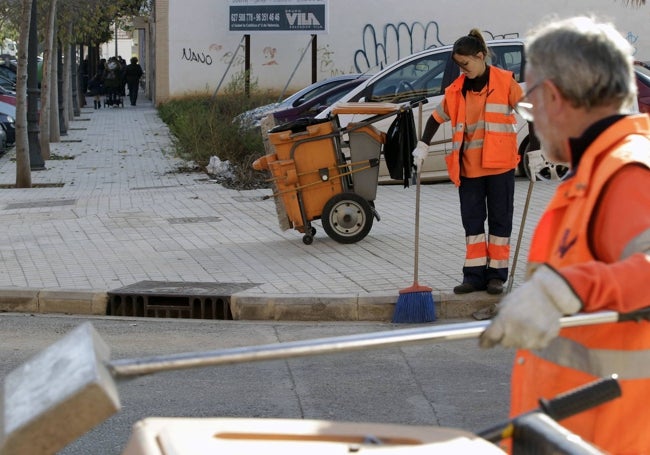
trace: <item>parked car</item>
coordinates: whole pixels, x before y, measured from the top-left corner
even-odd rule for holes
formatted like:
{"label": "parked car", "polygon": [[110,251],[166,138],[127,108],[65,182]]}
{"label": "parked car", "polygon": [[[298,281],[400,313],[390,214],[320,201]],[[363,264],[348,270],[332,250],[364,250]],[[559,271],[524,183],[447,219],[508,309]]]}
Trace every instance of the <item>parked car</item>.
{"label": "parked car", "polygon": [[[446,87],[460,75],[459,67],[453,62],[451,55],[453,46],[448,45],[422,51],[401,59],[369,78],[340,99],[339,102],[384,102],[401,103],[425,97],[428,102],[423,107],[423,124],[443,98]],[[525,92],[524,72],[525,68],[524,39],[506,39],[487,42],[491,55],[490,64],[512,71],[516,80]],[[447,121],[438,130],[431,142],[428,158],[424,162],[421,177],[423,181],[447,180],[448,176],[444,156],[451,151],[451,125]],[[522,158],[527,150],[530,142],[527,123],[517,115],[516,131],[518,136],[519,152]],[[363,120],[362,115],[339,115],[339,121],[342,126]],[[380,165],[379,178],[381,182],[393,182],[382,158]],[[554,170],[540,175],[565,175],[568,168],[547,163]],[[372,124],[385,133],[392,122],[391,118]],[[523,158],[519,164],[518,174],[527,175],[528,171]],[[320,113],[316,118],[327,118],[333,106]],[[417,125],[417,111],[414,111]]]}
{"label": "parked car", "polygon": [[296,120],[300,118],[312,118],[314,117],[337,101],[368,78],[368,76],[364,75],[351,80],[339,84],[328,90],[310,98],[309,100],[287,108],[274,110],[273,114],[276,125]]}
{"label": "parked car", "polygon": [[[11,91],[15,91],[17,76],[17,63],[15,60],[0,62],[0,86]],[[37,71],[38,87],[41,87],[43,60],[41,56],[37,56]]]}
{"label": "parked car", "polygon": [[10,105],[15,109],[16,103],[16,97],[15,92],[10,91],[5,89],[1,86],[0,87],[0,102]]}
{"label": "parked car", "polygon": [[9,79],[5,78],[4,76],[0,75],[0,89],[7,92],[11,93],[15,93],[16,86],[15,82],[13,82]]}
{"label": "parked car", "polygon": [[15,120],[13,116],[2,113],[0,113],[0,125],[2,125],[6,135],[6,143],[9,147],[15,143]]}
{"label": "parked car", "polygon": [[645,62],[635,62],[634,66],[637,85],[638,92],[637,96],[639,112],[650,114],[650,64]]}
{"label": "parked car", "polygon": [[0,125],[0,155],[6,152],[7,150],[7,135],[5,131],[3,124],[1,127]]}
{"label": "parked car", "polygon": [[296,108],[336,86],[361,77],[361,74],[350,74],[336,76],[316,82],[308,86],[279,102],[258,107],[240,114],[233,119],[233,122],[238,123],[242,129],[250,129],[259,127],[262,119],[268,115],[276,111],[285,109]]}
{"label": "parked car", "polygon": [[13,145],[15,142],[15,126],[16,104],[16,99],[15,94],[8,91],[0,87],[0,124],[1,124],[5,134],[5,139],[6,145]]}
{"label": "parked car", "polygon": [[3,86],[5,89],[4,84],[13,85],[15,91],[16,80],[17,80],[16,70],[15,66],[11,65],[4,64],[0,64],[0,76],[3,80]]}

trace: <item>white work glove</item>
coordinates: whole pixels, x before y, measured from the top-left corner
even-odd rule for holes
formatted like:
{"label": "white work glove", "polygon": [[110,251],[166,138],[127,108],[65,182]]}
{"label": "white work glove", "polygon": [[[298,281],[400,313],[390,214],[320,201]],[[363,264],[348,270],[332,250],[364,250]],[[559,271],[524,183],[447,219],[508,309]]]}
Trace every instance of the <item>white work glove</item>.
{"label": "white work glove", "polygon": [[418,172],[421,167],[423,162],[428,155],[429,145],[422,141],[418,141],[415,149],[413,150],[412,155],[414,158],[414,163]]}
{"label": "white work glove", "polygon": [[560,318],[565,315],[575,314],[582,309],[582,302],[562,276],[549,266],[541,265],[533,275],[530,280],[510,293],[499,303],[497,314],[488,327],[481,335],[479,341],[480,347],[489,348],[499,343],[505,347],[512,347],[528,349],[540,349],[547,346],[552,339],[556,337],[560,329]]}

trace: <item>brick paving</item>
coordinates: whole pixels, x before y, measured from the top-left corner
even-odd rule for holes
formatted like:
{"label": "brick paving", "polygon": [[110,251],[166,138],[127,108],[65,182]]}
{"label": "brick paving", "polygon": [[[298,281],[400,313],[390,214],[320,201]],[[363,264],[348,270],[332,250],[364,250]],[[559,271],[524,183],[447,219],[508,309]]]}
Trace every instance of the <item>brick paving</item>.
{"label": "brick paving", "polygon": [[[381,217],[364,240],[350,245],[339,244],[325,234],[318,221],[314,222],[317,233],[312,245],[303,244],[301,234],[294,230],[280,231],[272,199],[263,199],[271,190],[238,191],[221,187],[204,173],[187,171],[188,164],[174,157],[171,134],[150,102],[141,98],[137,107],[82,109],[80,115],[70,122],[68,134],[50,146],[54,159],[46,160],[46,170],[32,172],[33,189],[7,188],[15,183],[15,153],[13,149],[0,157],[0,250],[3,271],[0,275],[0,302],[3,289],[94,290],[110,291],[142,281],[228,283],[247,283],[251,287],[233,296],[233,300],[279,301],[358,301],[366,297],[379,298],[380,303],[397,300],[398,290],[410,286],[413,280],[414,213],[415,187],[405,189],[400,185],[379,185],[375,206]],[[419,271],[419,282],[433,288],[436,300],[463,302],[450,291],[460,281],[464,252],[464,237],[460,220],[457,191],[451,183],[422,185]],[[522,283],[531,232],[556,185],[540,181],[534,186],[513,286]],[[522,178],[517,181],[512,249],[514,253],[529,182]],[[470,298],[482,300],[486,293],[477,293]],[[311,305],[309,311],[318,312],[318,306]],[[265,317],[280,318],[277,312]]]}

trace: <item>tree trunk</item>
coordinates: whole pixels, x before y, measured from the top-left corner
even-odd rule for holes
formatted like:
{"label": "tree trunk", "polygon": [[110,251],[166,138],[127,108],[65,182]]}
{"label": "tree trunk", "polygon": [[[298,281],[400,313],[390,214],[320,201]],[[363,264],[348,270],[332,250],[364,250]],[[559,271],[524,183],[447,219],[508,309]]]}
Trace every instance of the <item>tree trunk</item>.
{"label": "tree trunk", "polygon": [[41,112],[39,121],[41,154],[44,160],[50,159],[50,142],[51,102],[52,98],[51,94],[52,68],[53,56],[56,7],[57,0],[50,0],[50,7],[48,12],[43,53],[42,82],[41,80]]}
{"label": "tree trunk", "polygon": [[[80,116],[79,91],[79,67],[80,61],[77,63],[76,54],[76,46],[70,43],[67,47],[67,56],[66,60],[70,73],[70,81],[68,85],[69,93],[69,121],[72,121],[76,117]],[[70,35],[72,35],[72,27],[70,27]]]}
{"label": "tree trunk", "polygon": [[58,62],[58,51],[59,45],[58,41],[54,38],[51,55],[52,59],[51,74],[50,97],[50,134],[49,138],[51,143],[55,143],[60,142],[60,127],[59,118],[60,114],[59,105],[59,75],[58,71],[59,67]]}
{"label": "tree trunk", "polygon": [[63,50],[61,47],[61,41],[57,39],[56,44],[56,96],[52,102],[57,106],[57,117],[55,126],[59,135],[51,142],[61,142],[61,136],[66,136],[68,129],[65,120],[65,105],[63,101]]}
{"label": "tree trunk", "polygon": [[16,148],[16,188],[31,188],[31,176],[28,133],[27,126],[27,51],[28,47],[32,0],[22,0],[22,10],[20,28],[20,36],[18,44],[17,65],[16,96],[16,116],[15,120],[16,134],[15,146]]}

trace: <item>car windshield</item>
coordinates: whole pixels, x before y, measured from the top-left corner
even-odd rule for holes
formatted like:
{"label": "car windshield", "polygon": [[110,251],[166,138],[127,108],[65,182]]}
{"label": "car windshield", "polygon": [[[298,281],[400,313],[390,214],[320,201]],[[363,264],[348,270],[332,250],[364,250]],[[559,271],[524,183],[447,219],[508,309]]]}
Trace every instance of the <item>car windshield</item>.
{"label": "car windshield", "polygon": [[[415,59],[396,68],[372,84],[371,92],[366,95],[368,101],[381,102],[401,102],[413,100],[424,96],[429,98],[442,95],[447,85],[461,74],[458,65],[449,65],[451,50],[441,51]],[[513,72],[515,80],[519,82],[523,82],[523,54],[521,45],[492,45],[490,49],[490,64]]]}
{"label": "car windshield", "polygon": [[368,97],[369,101],[382,102],[399,102],[423,96],[429,97],[441,95],[443,89],[442,84],[447,61],[451,52],[444,52],[439,54],[425,56],[399,67],[379,80],[374,84],[372,93]]}
{"label": "car windshield", "polygon": [[299,106],[328,91],[333,88],[348,81],[346,80],[335,80],[323,84],[305,93],[293,102],[292,104],[294,107]]}
{"label": "car windshield", "polygon": [[635,69],[638,77],[644,81],[645,85],[646,85],[650,86],[650,70],[647,65],[641,64],[635,64]]}

